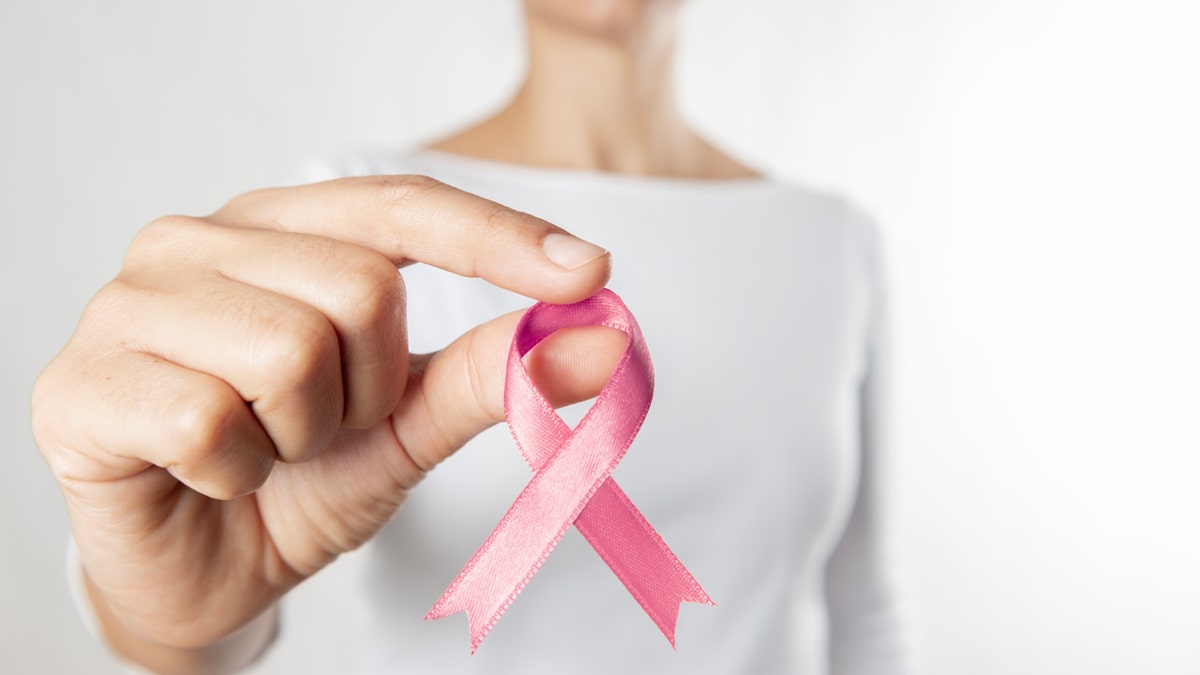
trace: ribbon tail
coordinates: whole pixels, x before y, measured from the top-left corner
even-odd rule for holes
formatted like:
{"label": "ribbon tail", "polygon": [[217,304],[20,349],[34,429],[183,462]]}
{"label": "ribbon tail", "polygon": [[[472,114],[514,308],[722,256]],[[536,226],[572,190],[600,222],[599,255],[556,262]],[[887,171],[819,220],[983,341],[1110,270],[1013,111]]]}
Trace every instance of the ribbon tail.
{"label": "ribbon tail", "polygon": [[426,618],[438,618],[462,611],[468,612],[473,653],[496,622],[532,578],[598,489],[602,487],[632,440],[632,435],[615,442],[611,435],[614,424],[604,418],[605,414],[620,414],[621,410],[608,411],[603,401],[599,401],[584,419],[600,419],[591,425],[584,424],[552,458],[544,464],[522,491],[505,515],[429,612]]}
{"label": "ribbon tail", "polygon": [[[435,619],[466,611],[468,615],[472,654],[543,563],[572,523],[576,526],[674,647],[677,621],[681,602],[715,604],[609,475],[630,446],[647,413],[653,390],[653,367],[636,321],[616,295],[607,289],[576,305],[534,305],[519,322],[509,356],[505,395],[505,413],[516,441],[535,475],[482,545],[424,618]],[[605,325],[629,334],[627,350],[592,407],[573,430],[567,428],[535,386],[520,358],[555,330],[582,325]]]}
{"label": "ribbon tail", "polygon": [[465,605],[460,597],[451,593],[452,589],[448,589],[444,595],[440,598],[424,617],[425,621],[444,618],[460,612],[467,613],[469,625],[470,651],[473,655],[504,610],[495,611],[489,619],[487,611],[480,608]]}
{"label": "ribbon tail", "polygon": [[547,528],[543,517],[551,515],[534,509],[523,509],[521,497],[514,505],[425,616],[425,620],[439,619],[464,611],[469,616],[470,650],[473,655],[489,632],[531,579],[570,525],[570,521],[563,522],[557,532]]}
{"label": "ribbon tail", "polygon": [[716,605],[696,580],[614,481],[610,479],[601,486],[575,521],[575,526],[601,557],[664,635],[674,649],[676,624],[681,603],[690,602]]}

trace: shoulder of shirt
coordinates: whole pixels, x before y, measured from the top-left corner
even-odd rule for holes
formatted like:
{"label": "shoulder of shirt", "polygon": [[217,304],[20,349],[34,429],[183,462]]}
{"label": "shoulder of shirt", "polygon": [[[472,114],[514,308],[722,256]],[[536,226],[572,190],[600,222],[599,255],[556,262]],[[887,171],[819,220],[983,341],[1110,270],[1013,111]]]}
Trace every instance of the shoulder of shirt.
{"label": "shoulder of shirt", "polygon": [[813,187],[799,182],[777,179],[772,179],[785,200],[791,202],[798,211],[802,210],[810,214],[816,214],[823,221],[842,230],[847,238],[870,259],[875,258],[882,243],[882,233],[878,220],[867,210],[850,198],[835,191]]}
{"label": "shoulder of shirt", "polygon": [[839,236],[848,247],[851,257],[873,284],[880,284],[886,267],[885,233],[879,222],[870,212],[848,197],[833,191],[814,188],[795,182],[779,181],[780,187],[787,195],[783,198],[792,203],[796,213],[807,213],[807,218],[816,220],[836,229]]}

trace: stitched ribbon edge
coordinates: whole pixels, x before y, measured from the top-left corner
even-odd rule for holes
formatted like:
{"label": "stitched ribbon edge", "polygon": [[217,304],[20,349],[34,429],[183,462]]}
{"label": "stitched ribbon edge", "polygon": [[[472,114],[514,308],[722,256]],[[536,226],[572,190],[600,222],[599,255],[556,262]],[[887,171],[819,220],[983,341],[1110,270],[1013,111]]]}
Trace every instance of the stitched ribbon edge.
{"label": "stitched ribbon edge", "polygon": [[[610,476],[640,430],[649,409],[653,388],[653,367],[637,322],[619,297],[607,288],[585,301],[567,306],[538,303],[528,310],[519,323],[510,348],[504,406],[513,438],[535,474],[485,541],[426,615],[426,621],[466,610],[470,626],[472,654],[539,569],[573,523],[675,648],[674,630],[681,602],[715,604],[636,507]],[[624,424],[625,435],[610,452],[609,460],[593,477],[590,486],[512,589],[482,624],[471,599],[459,597],[464,585],[471,582],[478,567],[484,564],[494,544],[522,513],[533,492],[541,488],[540,478],[553,468],[595,420],[604,416],[618,394],[634,396],[640,408],[635,422]],[[593,405],[574,429],[569,429],[534,384],[521,358],[549,335],[566,327],[602,325],[624,332],[630,338],[621,359]],[[641,559],[631,572],[623,569],[619,552],[611,550],[601,537],[601,527],[591,527],[584,515],[596,493],[603,489],[620,507],[609,506],[593,520],[599,522],[619,507],[619,516],[634,524],[621,526],[620,533],[642,540],[641,548],[651,543],[658,559],[648,564]],[[537,466],[537,458],[522,440],[510,406],[514,392],[535,399],[543,414],[559,424],[567,436],[546,460]],[[630,368],[641,370],[644,386],[640,391],[636,381],[624,390],[620,389]],[[537,331],[531,328],[545,314],[551,315]],[[564,314],[576,321],[562,320]],[[646,573],[652,567],[658,574]]]}

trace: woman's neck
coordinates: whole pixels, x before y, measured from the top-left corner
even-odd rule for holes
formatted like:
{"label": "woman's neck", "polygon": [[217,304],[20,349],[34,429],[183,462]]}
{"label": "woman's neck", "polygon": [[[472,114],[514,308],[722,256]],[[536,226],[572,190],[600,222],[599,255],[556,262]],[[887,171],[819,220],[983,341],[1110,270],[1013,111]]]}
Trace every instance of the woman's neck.
{"label": "woman's neck", "polygon": [[529,66],[527,78],[512,100],[499,112],[475,126],[430,146],[436,149],[491,160],[558,168],[601,170],[625,174],[709,178],[751,177],[755,173],[723,154],[684,124],[673,97],[672,74],[676,22],[672,19],[642,22],[633,32],[619,36],[586,34],[534,16],[528,20]]}

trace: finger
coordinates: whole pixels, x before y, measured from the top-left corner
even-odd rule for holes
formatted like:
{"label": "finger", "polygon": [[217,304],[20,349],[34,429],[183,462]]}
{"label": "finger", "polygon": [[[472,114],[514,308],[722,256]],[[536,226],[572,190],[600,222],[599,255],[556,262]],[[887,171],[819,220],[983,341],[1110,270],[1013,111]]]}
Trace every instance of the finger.
{"label": "finger", "polygon": [[[273,231],[223,227],[196,220],[185,220],[174,225],[176,236],[172,245],[178,247],[181,240],[204,259],[196,261],[216,269],[225,277],[286,296],[319,310],[334,328],[340,347],[344,408],[343,424],[352,428],[370,428],[394,412],[402,395],[408,372],[404,285],[394,263],[376,252],[363,247],[320,236]],[[139,258],[163,259],[152,251],[138,251]]]}
{"label": "finger", "polygon": [[121,333],[137,336],[135,348],[196,371],[208,373],[228,383],[249,406],[272,441],[281,460],[302,462],[326,448],[342,424],[343,408],[339,343],[334,329],[319,311],[296,300],[214,274],[197,273],[179,283],[171,292],[164,292],[135,277],[121,277],[110,285],[121,307],[136,307],[138,311],[122,311]]}
{"label": "finger", "polygon": [[[275,460],[275,448],[238,393],[222,380],[140,352],[120,351],[88,364],[83,377],[73,377],[68,396],[57,397],[60,402],[88,401],[88,405],[71,405],[69,410],[42,409],[35,416],[35,426],[45,431],[40,436],[55,450],[47,453],[50,463],[68,490],[87,491],[97,484],[110,485],[122,480],[119,498],[105,500],[110,509],[123,503],[142,508],[147,500],[145,491],[166,492],[175,481],[160,481],[145,472],[148,463],[166,469],[180,481],[199,492],[217,499],[230,499],[257,489],[267,479]],[[155,517],[151,514],[135,513],[132,517]],[[139,477],[132,485],[125,479]]]}
{"label": "finger", "polygon": [[374,176],[342,179],[309,185],[256,191],[240,196],[212,216],[218,222],[315,234],[357,244],[381,253],[398,266],[417,260],[466,277],[481,277],[498,286],[547,302],[565,303],[583,300],[603,287],[609,276],[609,255],[601,248],[576,238],[548,222],[421,176]]}
{"label": "finger", "polygon": [[[414,463],[425,472],[431,469],[484,429],[504,419],[503,395],[507,356],[513,332],[523,312],[514,312],[472,329],[443,350],[427,358],[413,357],[417,377],[411,381],[393,421],[396,435]],[[549,402],[557,407],[595,397],[608,380],[627,346],[628,338],[624,333],[603,325],[560,330],[546,339],[525,356],[526,367]]]}

